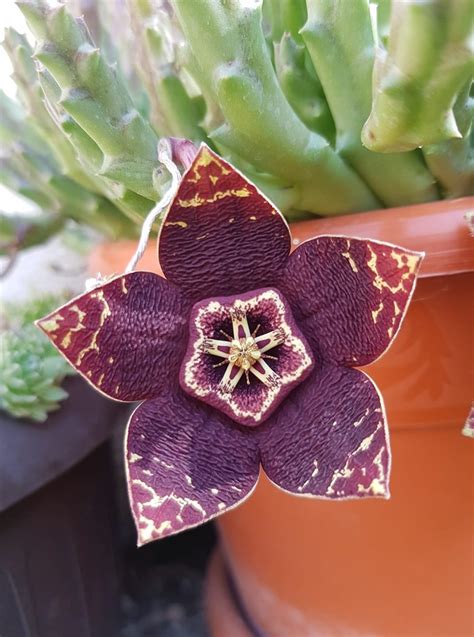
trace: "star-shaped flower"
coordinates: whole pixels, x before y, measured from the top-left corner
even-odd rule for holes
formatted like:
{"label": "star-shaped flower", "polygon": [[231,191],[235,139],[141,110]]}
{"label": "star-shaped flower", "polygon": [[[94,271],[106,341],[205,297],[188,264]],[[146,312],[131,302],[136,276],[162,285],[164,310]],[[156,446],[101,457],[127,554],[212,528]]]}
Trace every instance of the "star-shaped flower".
{"label": "star-shaped flower", "polygon": [[382,398],[368,375],[354,368],[372,363],[388,349],[399,328],[412,295],[422,255],[390,244],[340,236],[321,236],[302,244],[290,255],[291,236],[284,218],[260,192],[232,166],[203,144],[184,176],[162,225],[159,241],[159,260],[166,279],[149,272],[134,272],[117,277],[80,296],[42,320],[38,324],[79,373],[107,396],[121,401],[143,401],[131,416],[125,444],[129,494],[141,544],[198,525],[241,503],[255,488],[261,465],[269,478],[283,490],[298,495],[335,499],[389,496],[390,449]]}

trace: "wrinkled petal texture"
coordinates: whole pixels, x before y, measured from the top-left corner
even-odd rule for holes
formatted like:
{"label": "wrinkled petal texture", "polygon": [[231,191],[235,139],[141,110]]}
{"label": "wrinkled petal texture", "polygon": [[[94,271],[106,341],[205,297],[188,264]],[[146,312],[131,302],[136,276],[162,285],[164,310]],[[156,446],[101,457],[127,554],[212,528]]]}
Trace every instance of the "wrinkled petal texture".
{"label": "wrinkled petal texture", "polygon": [[184,290],[194,300],[221,295],[229,295],[271,285],[288,258],[290,246],[290,236],[287,224],[279,211],[246,179],[230,165],[210,150],[206,145],[202,145],[191,166],[184,175],[176,196],[163,222],[159,240],[159,259],[165,277]]}
{"label": "wrinkled petal texture", "polygon": [[126,442],[126,460],[130,502],[137,528],[140,545],[203,523],[235,506],[251,493],[258,478],[259,466],[256,439],[246,430],[240,430],[219,414],[180,392],[142,403],[134,413],[130,422]]}
{"label": "wrinkled petal texture", "polygon": [[57,348],[76,369],[101,392],[114,399],[125,401],[134,401],[154,397],[166,388],[178,382],[178,369],[186,346],[188,305],[181,292],[162,278],[150,272],[134,272],[117,278],[73,300],[48,316],[40,320],[38,324]]}
{"label": "wrinkled petal texture", "polygon": [[380,395],[371,380],[362,371],[341,367],[327,366],[313,372],[312,376],[291,394],[268,426],[261,434],[260,444],[262,465],[269,478],[282,489],[298,495],[308,495],[332,499],[357,498],[372,496],[389,497],[388,485],[390,462],[390,452],[383,404]]}
{"label": "wrinkled petal texture", "polygon": [[389,346],[397,333],[414,290],[416,278],[423,255],[392,245],[368,240],[330,236],[322,236],[303,243],[291,256],[281,280],[277,285],[291,304],[295,318],[317,356],[328,361],[353,367],[367,365],[380,357]]}

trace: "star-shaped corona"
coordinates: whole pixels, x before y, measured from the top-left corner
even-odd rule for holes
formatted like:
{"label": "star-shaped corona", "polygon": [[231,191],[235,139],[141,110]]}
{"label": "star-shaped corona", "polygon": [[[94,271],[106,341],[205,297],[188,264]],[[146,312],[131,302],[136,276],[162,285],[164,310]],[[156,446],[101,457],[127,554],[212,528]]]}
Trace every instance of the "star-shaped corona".
{"label": "star-shaped corona", "polygon": [[278,290],[269,288],[258,290],[237,296],[206,300],[195,304],[190,317],[190,340],[181,370],[181,385],[185,391],[222,411],[240,424],[254,427],[264,422],[285,396],[308,375],[314,364],[313,356],[307,342],[294,321],[289,305]]}
{"label": "star-shaped corona", "polygon": [[279,357],[266,353],[285,342],[285,332],[280,328],[257,336],[261,326],[259,323],[251,333],[247,314],[235,311],[230,313],[232,322],[233,332],[232,336],[221,329],[222,336],[227,340],[221,340],[210,338],[205,340],[203,344],[203,351],[208,354],[223,358],[221,362],[215,364],[213,368],[226,366],[220,385],[225,392],[232,393],[245,374],[246,384],[250,386],[250,374],[254,375],[259,381],[270,387],[278,385],[280,381],[280,377],[270,366],[265,359],[277,361]]}

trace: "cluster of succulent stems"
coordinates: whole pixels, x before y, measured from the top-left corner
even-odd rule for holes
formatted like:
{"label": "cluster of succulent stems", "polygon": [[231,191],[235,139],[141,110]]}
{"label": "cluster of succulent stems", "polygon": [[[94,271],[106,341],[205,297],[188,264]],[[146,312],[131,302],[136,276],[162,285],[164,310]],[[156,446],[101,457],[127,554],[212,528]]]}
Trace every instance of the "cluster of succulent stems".
{"label": "cluster of succulent stems", "polygon": [[8,28],[3,43],[12,63],[18,101],[0,95],[0,139],[3,149],[0,159],[0,181],[36,203],[43,213],[30,219],[0,216],[0,252],[32,245],[57,232],[68,218],[96,228],[110,238],[136,237],[145,217],[166,190],[170,176],[158,166],[157,143],[161,137],[176,136],[207,143],[249,177],[290,220],[427,202],[436,199],[471,194],[474,164],[470,138],[473,129],[471,0],[426,0],[260,0],[129,0],[122,2],[70,0],[66,5],[54,0],[17,0],[35,42]]}

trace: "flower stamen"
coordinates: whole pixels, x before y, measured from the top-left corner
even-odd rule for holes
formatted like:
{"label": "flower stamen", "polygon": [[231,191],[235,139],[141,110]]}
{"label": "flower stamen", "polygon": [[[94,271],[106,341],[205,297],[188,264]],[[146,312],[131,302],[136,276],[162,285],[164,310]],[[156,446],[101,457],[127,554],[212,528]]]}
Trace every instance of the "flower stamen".
{"label": "flower stamen", "polygon": [[251,335],[253,339],[254,338],[255,338],[261,326],[259,323],[254,330]]}
{"label": "flower stamen", "polygon": [[278,360],[276,356],[265,353],[281,344],[285,341],[285,333],[283,329],[279,328],[256,337],[261,327],[259,323],[251,333],[246,312],[239,308],[232,308],[230,313],[232,324],[233,337],[220,328],[219,333],[226,337],[226,341],[206,337],[202,345],[202,349],[205,353],[224,358],[221,362],[214,364],[212,368],[228,365],[220,382],[220,387],[224,393],[232,393],[245,373],[246,384],[250,386],[250,373],[267,386],[274,387],[281,381],[278,375],[263,359]]}
{"label": "flower stamen", "polygon": [[187,393],[220,410],[234,421],[242,425],[255,426],[263,422],[292,389],[308,376],[314,364],[310,350],[292,315],[290,306],[283,296],[276,290],[269,288],[244,293],[240,296],[219,297],[206,299],[194,305],[190,319],[188,348],[180,372],[180,384]]}

